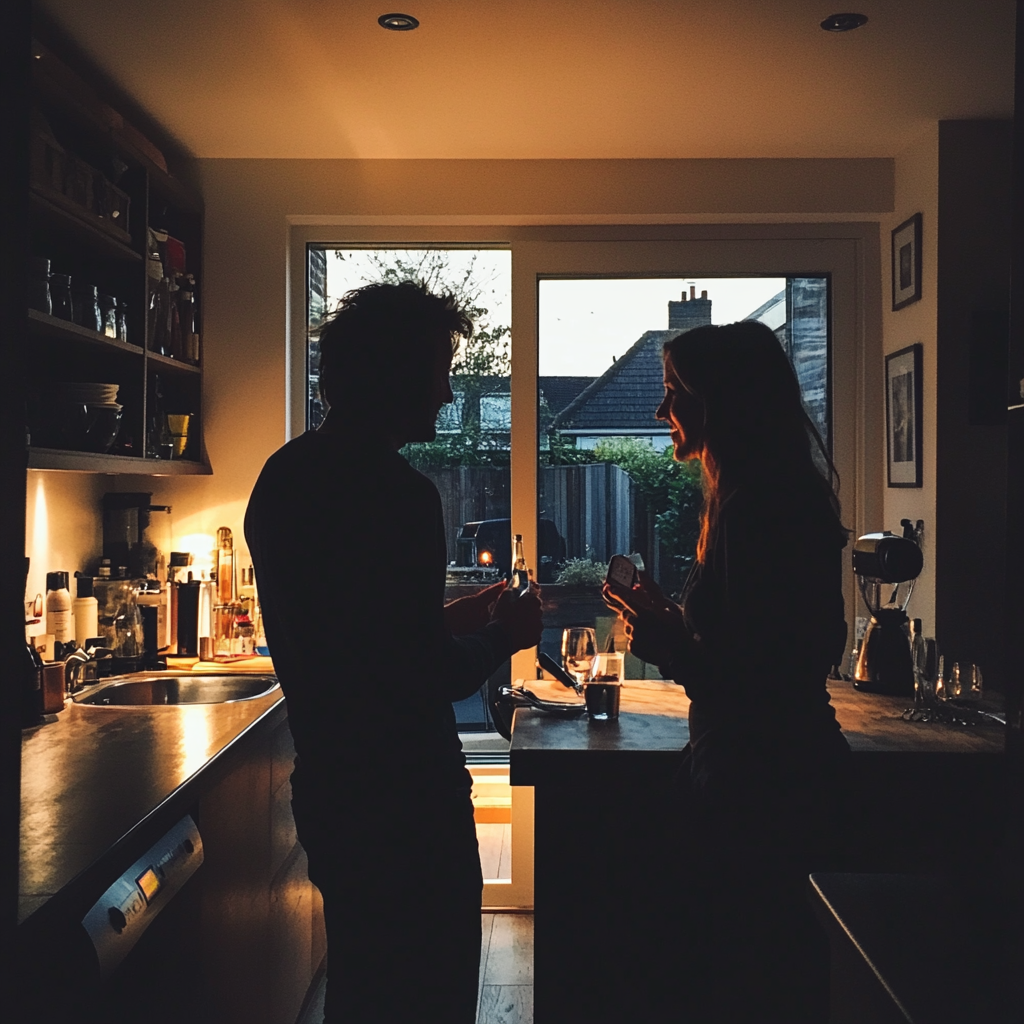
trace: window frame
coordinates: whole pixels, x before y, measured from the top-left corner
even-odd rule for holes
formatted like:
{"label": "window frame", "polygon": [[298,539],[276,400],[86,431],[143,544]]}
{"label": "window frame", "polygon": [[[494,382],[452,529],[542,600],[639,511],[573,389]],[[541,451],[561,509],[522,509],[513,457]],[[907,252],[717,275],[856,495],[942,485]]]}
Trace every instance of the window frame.
{"label": "window frame", "polygon": [[[537,561],[538,343],[539,280],[545,277],[634,277],[829,276],[829,370],[832,453],[840,474],[844,524],[856,535],[881,527],[883,507],[884,406],[883,402],[880,235],[878,222],[527,225],[505,220],[487,224],[424,223],[415,219],[374,223],[304,217],[289,226],[285,345],[286,429],[288,439],[306,430],[307,245],[351,247],[511,248],[512,254],[511,437],[511,516],[524,537],[528,561]],[[532,906],[532,790],[513,802],[513,883],[484,893],[487,906]],[[844,593],[847,619],[851,624],[859,608],[849,559],[844,557]],[[532,650],[513,656],[513,678],[530,678],[535,670]]]}

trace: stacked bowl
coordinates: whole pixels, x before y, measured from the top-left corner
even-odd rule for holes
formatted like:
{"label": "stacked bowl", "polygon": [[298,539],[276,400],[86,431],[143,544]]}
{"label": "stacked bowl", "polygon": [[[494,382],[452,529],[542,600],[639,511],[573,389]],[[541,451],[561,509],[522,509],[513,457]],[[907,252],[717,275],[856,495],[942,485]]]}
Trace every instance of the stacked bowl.
{"label": "stacked bowl", "polygon": [[115,443],[120,426],[123,407],[116,401],[119,388],[117,384],[85,382],[52,382],[47,387],[42,398],[40,423],[33,432],[33,444],[70,450],[103,453],[109,452]]}

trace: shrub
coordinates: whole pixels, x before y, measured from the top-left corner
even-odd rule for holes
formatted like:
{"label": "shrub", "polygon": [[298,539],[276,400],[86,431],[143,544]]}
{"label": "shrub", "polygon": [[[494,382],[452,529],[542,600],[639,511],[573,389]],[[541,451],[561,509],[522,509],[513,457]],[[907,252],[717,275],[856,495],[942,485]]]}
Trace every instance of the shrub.
{"label": "shrub", "polygon": [[556,576],[554,582],[558,585],[591,586],[601,586],[605,579],[607,567],[604,563],[587,558],[573,558],[567,560],[563,565]]}

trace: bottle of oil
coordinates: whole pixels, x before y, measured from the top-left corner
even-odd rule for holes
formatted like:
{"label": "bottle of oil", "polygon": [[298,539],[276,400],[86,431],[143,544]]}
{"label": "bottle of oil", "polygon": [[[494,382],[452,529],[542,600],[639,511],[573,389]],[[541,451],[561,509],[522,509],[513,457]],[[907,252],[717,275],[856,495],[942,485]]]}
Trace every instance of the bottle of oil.
{"label": "bottle of oil", "polygon": [[523,538],[521,534],[514,534],[512,560],[512,572],[509,587],[518,597],[529,591],[532,572],[528,569],[524,549]]}

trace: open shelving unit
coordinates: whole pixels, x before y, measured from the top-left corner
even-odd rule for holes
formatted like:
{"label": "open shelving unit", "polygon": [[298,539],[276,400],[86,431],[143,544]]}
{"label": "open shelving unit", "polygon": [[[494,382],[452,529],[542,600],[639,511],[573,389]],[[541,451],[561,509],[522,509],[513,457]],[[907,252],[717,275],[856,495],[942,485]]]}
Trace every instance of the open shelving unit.
{"label": "open shelving unit", "polygon": [[[97,286],[101,294],[114,295],[127,312],[127,340],[114,338],[34,308],[27,314],[30,422],[41,440],[53,442],[54,431],[46,429],[53,407],[46,400],[47,385],[60,382],[115,382],[123,409],[119,435],[110,454],[32,446],[29,451],[29,468],[56,471],[157,476],[211,473],[202,438],[202,349],[198,365],[152,350],[147,312],[151,292],[146,272],[149,228],[162,230],[184,243],[189,273],[195,277],[201,315],[201,249],[203,210],[201,198],[168,171],[163,154],[93,90],[89,83],[38,40],[33,42],[33,104],[62,150],[100,172],[129,198],[129,208],[114,221],[64,195],[49,182],[35,176],[28,198],[32,229],[32,256],[51,260],[51,274],[70,274],[72,285]],[[181,458],[160,458],[154,440],[161,426],[158,416],[171,413],[190,413],[188,446]],[[195,329],[202,338],[201,320]]]}

